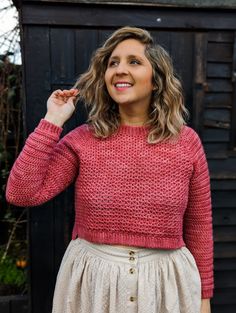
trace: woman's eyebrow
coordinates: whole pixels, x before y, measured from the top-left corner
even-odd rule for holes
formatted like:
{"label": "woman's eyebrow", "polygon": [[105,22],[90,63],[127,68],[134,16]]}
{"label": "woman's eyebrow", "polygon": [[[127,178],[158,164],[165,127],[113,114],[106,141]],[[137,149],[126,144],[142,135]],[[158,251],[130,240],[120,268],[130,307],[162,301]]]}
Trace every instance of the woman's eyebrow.
{"label": "woman's eyebrow", "polygon": [[128,59],[137,59],[141,61],[145,61],[144,60],[141,56],[137,55],[130,55],[129,54]]}
{"label": "woman's eyebrow", "polygon": [[[136,59],[141,59],[139,60],[143,61],[143,58],[140,56],[135,55],[131,54],[133,55],[129,55],[128,54],[127,59],[131,59],[135,58]],[[115,56],[112,56],[108,59],[111,60],[118,60],[121,58],[117,55],[113,55]]]}
{"label": "woman's eyebrow", "polygon": [[116,60],[120,58],[117,56],[112,56],[108,59],[111,60]]}

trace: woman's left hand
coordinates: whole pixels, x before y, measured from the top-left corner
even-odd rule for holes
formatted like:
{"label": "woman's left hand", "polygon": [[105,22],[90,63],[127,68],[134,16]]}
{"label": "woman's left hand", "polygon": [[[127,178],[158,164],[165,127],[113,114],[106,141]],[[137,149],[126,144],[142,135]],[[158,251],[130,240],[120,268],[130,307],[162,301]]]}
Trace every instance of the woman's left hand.
{"label": "woman's left hand", "polygon": [[211,313],[210,299],[202,299],[201,304],[201,309],[200,313]]}

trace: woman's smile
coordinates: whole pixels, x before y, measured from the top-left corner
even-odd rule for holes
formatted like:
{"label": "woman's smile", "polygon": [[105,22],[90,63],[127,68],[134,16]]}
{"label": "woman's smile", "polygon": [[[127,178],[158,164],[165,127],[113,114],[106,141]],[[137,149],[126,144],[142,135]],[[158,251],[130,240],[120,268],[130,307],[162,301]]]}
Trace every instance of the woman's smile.
{"label": "woman's smile", "polygon": [[128,82],[124,82],[120,81],[118,83],[117,81],[114,85],[115,89],[118,91],[123,91],[128,89],[132,87],[134,85]]}

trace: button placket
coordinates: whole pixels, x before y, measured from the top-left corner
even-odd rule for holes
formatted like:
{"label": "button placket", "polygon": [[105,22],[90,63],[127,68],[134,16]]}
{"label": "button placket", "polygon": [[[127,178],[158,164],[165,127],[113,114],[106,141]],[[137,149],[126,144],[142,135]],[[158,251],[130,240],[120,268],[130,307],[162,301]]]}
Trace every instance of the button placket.
{"label": "button placket", "polygon": [[136,265],[137,263],[137,258],[134,251],[131,250],[129,253],[129,260],[131,265]]}
{"label": "button placket", "polygon": [[135,253],[132,251],[130,251],[129,255],[129,259],[131,267],[130,266],[129,273],[133,275],[134,273],[135,275],[136,270],[137,258],[135,257]]}
{"label": "button placket", "polygon": [[[137,257],[135,251],[131,250],[130,250],[128,255],[128,259],[131,267],[129,269],[129,281],[130,291],[128,295],[128,300],[130,304],[132,303],[137,303],[137,281],[137,269],[136,264],[137,266]],[[133,306],[135,304],[132,304],[132,305]]]}

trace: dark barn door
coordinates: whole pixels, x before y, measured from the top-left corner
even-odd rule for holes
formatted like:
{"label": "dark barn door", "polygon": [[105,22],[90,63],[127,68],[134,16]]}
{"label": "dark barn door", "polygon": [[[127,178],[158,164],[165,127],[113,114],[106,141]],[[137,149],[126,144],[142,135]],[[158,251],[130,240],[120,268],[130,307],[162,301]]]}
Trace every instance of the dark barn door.
{"label": "dark barn door", "polygon": [[[236,29],[236,14],[229,11],[220,12],[163,9],[159,8],[131,7],[99,6],[87,6],[35,5],[29,4],[22,7],[24,75],[26,101],[25,116],[27,135],[34,129],[46,111],[46,99],[55,88],[70,88],[75,81],[76,77],[87,69],[92,52],[117,28],[126,25],[140,26],[150,30],[157,42],[166,48],[172,56],[176,70],[182,80],[185,92],[186,104],[191,114],[189,124],[200,134],[207,154],[211,176],[215,243],[215,296],[212,302],[213,313],[234,313],[236,303],[236,192],[236,164],[235,159],[236,139],[235,130],[236,114],[235,91],[235,65],[236,45],[234,28]],[[52,297],[57,271],[66,246],[70,240],[73,221],[73,185],[53,200],[42,206],[29,210],[29,220],[31,300],[31,313],[50,313]],[[86,120],[86,112],[81,103],[75,115],[65,126],[64,134]],[[221,24],[217,23],[220,15]]]}

